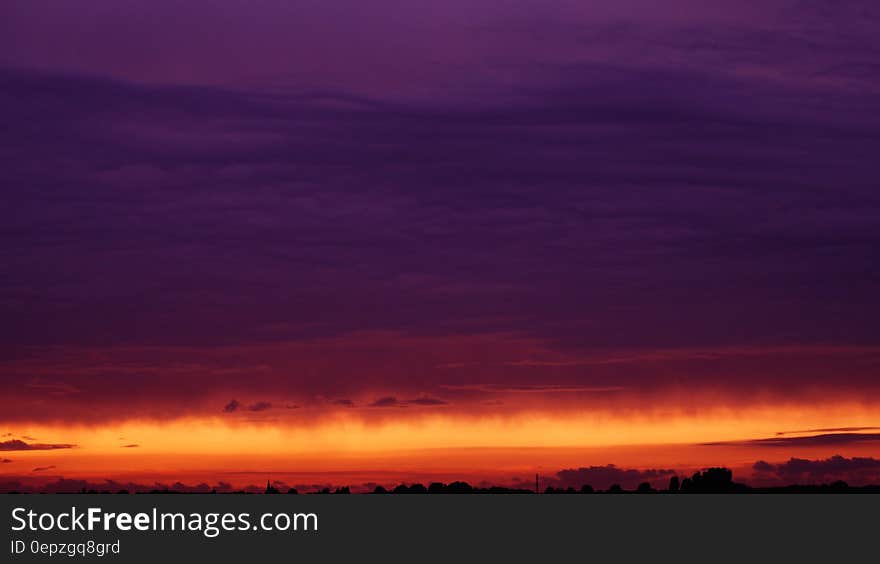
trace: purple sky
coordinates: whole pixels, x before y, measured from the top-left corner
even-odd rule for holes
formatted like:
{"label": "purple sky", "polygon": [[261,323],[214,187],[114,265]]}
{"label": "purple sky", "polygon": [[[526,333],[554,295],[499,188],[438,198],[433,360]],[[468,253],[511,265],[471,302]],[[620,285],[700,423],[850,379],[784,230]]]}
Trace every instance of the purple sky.
{"label": "purple sky", "polygon": [[[55,2],[5,1],[0,9],[0,160],[4,176],[0,200],[0,352],[4,377],[18,383],[58,382],[68,347],[202,347],[197,367],[178,351],[107,353],[117,375],[131,362],[138,377],[122,393],[175,378],[173,370],[233,369],[237,352],[203,353],[216,347],[256,347],[367,334],[454,341],[453,353],[409,359],[370,350],[359,357],[350,344],[330,349],[370,368],[367,375],[317,359],[301,377],[284,371],[286,361],[243,360],[255,383],[254,365],[272,364],[262,382],[293,381],[315,393],[345,393],[363,386],[473,382],[474,376],[430,372],[439,363],[517,360],[467,341],[497,334],[572,359],[600,350],[697,349],[758,346],[873,346],[878,344],[880,215],[877,169],[880,141],[880,9],[872,1],[782,0],[738,2],[447,2],[198,2]],[[747,357],[706,369],[699,354],[688,369],[717,383],[736,377],[786,388],[801,382],[860,390],[876,386],[877,351],[840,360],[764,360],[760,376]],[[636,369],[551,368],[526,375],[509,367],[492,375],[518,382],[651,383],[671,375],[652,366]],[[89,373],[61,381],[101,382],[100,362],[79,349],[71,363]],[[197,393],[195,376],[178,382],[180,394]]]}

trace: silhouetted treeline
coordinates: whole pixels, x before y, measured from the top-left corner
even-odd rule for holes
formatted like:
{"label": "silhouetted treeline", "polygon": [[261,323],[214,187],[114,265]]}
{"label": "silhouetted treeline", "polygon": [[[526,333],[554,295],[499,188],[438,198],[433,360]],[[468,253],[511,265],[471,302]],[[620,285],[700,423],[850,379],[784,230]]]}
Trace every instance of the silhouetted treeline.
{"label": "silhouetted treeline", "polygon": [[[672,476],[666,489],[657,489],[648,482],[641,483],[634,490],[627,490],[617,483],[604,490],[598,490],[587,484],[578,487],[546,487],[543,494],[638,494],[747,493],[751,494],[776,493],[880,493],[880,485],[852,486],[842,481],[816,485],[793,485],[766,487],[751,487],[745,484],[734,482],[732,471],[727,468],[710,468],[683,478]],[[399,485],[390,490],[380,485],[375,487],[371,494],[537,494],[535,489],[494,486],[490,487],[475,487],[461,480],[449,483],[435,482],[426,487],[419,483]],[[328,486],[311,494],[351,494],[350,487],[344,486],[331,490]],[[168,494],[205,493],[170,489],[156,489],[146,492],[135,493]],[[79,493],[98,494],[130,494],[128,490],[123,489],[116,492],[83,488]],[[264,494],[279,494],[283,492],[268,482]],[[214,490],[210,493],[239,494],[250,494],[257,493],[252,490],[218,492]],[[289,488],[286,494],[299,494],[297,489]],[[12,494],[25,492],[7,492]]]}
{"label": "silhouetted treeline", "polygon": [[502,493],[507,494],[534,493],[534,490],[495,486],[491,487],[476,487],[472,486],[466,482],[458,481],[447,484],[439,482],[431,483],[427,488],[423,485],[418,483],[407,486],[404,483],[396,487],[390,492],[381,486],[377,486],[372,493],[377,494],[385,494],[389,493],[398,494],[420,494],[424,493],[435,494],[473,494]]}

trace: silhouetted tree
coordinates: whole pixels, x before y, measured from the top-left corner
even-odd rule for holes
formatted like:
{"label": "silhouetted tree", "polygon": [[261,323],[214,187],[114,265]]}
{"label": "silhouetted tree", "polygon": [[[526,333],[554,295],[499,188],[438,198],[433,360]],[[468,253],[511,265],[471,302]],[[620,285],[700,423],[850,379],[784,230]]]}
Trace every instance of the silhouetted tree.
{"label": "silhouetted tree", "polygon": [[672,493],[677,493],[680,488],[680,484],[678,476],[671,476],[669,484],[668,491]]}
{"label": "silhouetted tree", "polygon": [[387,489],[380,485],[377,485],[372,493],[377,494],[386,494],[388,493]]}
{"label": "silhouetted tree", "polygon": [[727,468],[709,468],[701,472],[694,473],[692,478],[683,480],[681,486],[681,492],[690,493],[725,493],[740,492],[748,490],[747,486],[733,482],[732,477],[732,471]]}
{"label": "silhouetted tree", "polygon": [[295,488],[289,488],[287,492],[287,494],[292,495],[298,495],[298,490]]}
{"label": "silhouetted tree", "polygon": [[654,493],[655,491],[649,482],[644,482],[639,484],[636,490],[636,493],[644,494],[647,493]]}
{"label": "silhouetted tree", "polygon": [[623,491],[622,487],[618,484],[612,484],[608,490],[608,493],[623,493]]}
{"label": "silhouetted tree", "polygon": [[590,494],[594,493],[594,489],[591,485],[585,484],[580,488],[580,493],[585,494]]}
{"label": "silhouetted tree", "polygon": [[457,494],[468,494],[473,493],[473,487],[466,482],[459,481],[455,481],[447,485],[445,489],[446,493]]}

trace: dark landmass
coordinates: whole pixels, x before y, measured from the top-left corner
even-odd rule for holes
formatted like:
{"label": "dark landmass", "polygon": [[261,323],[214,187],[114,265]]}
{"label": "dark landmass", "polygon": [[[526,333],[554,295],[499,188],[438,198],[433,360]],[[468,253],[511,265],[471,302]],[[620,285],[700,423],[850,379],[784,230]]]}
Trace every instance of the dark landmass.
{"label": "dark landmass", "polygon": [[[535,489],[496,486],[486,487],[476,487],[461,481],[446,483],[436,482],[426,486],[419,483],[401,484],[389,490],[380,485],[367,494],[385,495],[390,494],[564,494],[789,494],[825,494],[880,493],[880,485],[851,486],[842,481],[823,484],[797,484],[769,487],[753,487],[734,481],[732,471],[726,468],[710,468],[682,479],[673,475],[665,489],[657,489],[646,481],[633,490],[627,490],[618,485],[613,485],[605,490],[595,489],[586,483],[580,487],[545,487],[542,492],[536,485]],[[123,489],[118,491],[87,489],[76,491],[55,493],[110,494],[148,493],[153,494],[180,494],[207,493],[167,489],[133,492]],[[349,486],[325,489],[307,493],[314,495],[341,494],[352,494]],[[264,494],[300,494],[297,489],[291,488],[283,492],[268,482]],[[257,492],[246,490],[218,492],[214,489],[211,494],[238,495],[252,495]],[[30,493],[12,491],[7,494]]]}

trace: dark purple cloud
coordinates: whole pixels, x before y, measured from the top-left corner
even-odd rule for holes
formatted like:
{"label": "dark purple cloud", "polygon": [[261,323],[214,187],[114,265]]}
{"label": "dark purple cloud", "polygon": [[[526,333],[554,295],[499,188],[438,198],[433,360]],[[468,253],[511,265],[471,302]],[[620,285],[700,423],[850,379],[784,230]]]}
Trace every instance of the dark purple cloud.
{"label": "dark purple cloud", "polygon": [[400,400],[393,396],[387,396],[379,398],[368,404],[368,407],[406,407],[412,405],[426,407],[449,405],[449,402],[433,397],[423,397],[406,400]]}
{"label": "dark purple cloud", "polygon": [[410,399],[405,402],[412,405],[423,406],[437,406],[448,405],[449,402],[442,400],[438,398],[430,397],[419,397],[421,398]]}
{"label": "dark purple cloud", "polygon": [[766,447],[788,447],[799,446],[803,447],[822,446],[839,446],[864,443],[880,442],[880,433],[827,433],[817,435],[788,437],[778,437],[740,441],[704,443],[708,446],[743,445]]}
{"label": "dark purple cloud", "polygon": [[828,428],[812,429],[796,431],[789,431],[777,432],[776,435],[779,436],[797,434],[831,433],[849,432],[875,431],[880,430],[880,427],[872,426],[863,426],[859,427],[850,427]]}
{"label": "dark purple cloud", "polygon": [[[450,332],[516,330],[567,343],[574,340],[614,346],[690,344],[749,339],[873,339],[868,319],[875,302],[870,251],[876,242],[877,195],[871,189],[872,101],[859,95],[798,90],[689,72],[589,66],[559,71],[558,81],[491,110],[370,104],[327,110],[316,100],[207,89],[146,87],[80,78],[6,71],[4,81],[13,145],[8,158],[14,182],[5,232],[13,245],[4,303],[17,330],[3,337],[12,344],[125,341],[208,342],[336,334],[357,329]],[[125,323],[130,307],[138,311],[137,328]],[[673,317],[680,329],[672,334],[661,329]],[[51,314],[57,321],[48,328],[34,321]],[[36,166],[45,150],[57,164]],[[359,180],[353,185],[345,167],[357,167]],[[112,271],[102,258],[119,255]],[[736,300],[714,299],[731,291]]]}
{"label": "dark purple cloud", "polygon": [[870,457],[855,457],[849,458],[838,455],[826,459],[812,460],[797,458],[791,458],[786,462],[776,464],[758,460],[753,466],[755,483],[761,485],[815,484],[830,483],[841,479],[851,485],[867,485],[880,484],[880,460]]}
{"label": "dark purple cloud", "polygon": [[378,399],[369,404],[369,407],[395,407],[397,408],[402,407],[406,407],[405,403],[400,401],[396,398],[392,396],[386,396]]}
{"label": "dark purple cloud", "polygon": [[[238,411],[263,412],[273,408],[273,403],[266,401],[259,401],[248,405],[244,405],[240,402],[234,399],[233,399],[225,405],[223,409],[224,413],[232,413]],[[295,409],[296,406],[288,407],[288,409]]]}
{"label": "dark purple cloud", "polygon": [[[450,2],[426,12],[424,5],[379,4],[370,10],[266,1],[255,7],[220,2],[221,10],[207,12],[161,1],[142,6],[96,1],[87,9],[58,7],[49,13],[33,2],[5,2],[0,15],[0,160],[4,173],[0,235],[4,240],[0,301],[0,375],[16,396],[5,411],[14,420],[63,412],[34,406],[62,406],[84,419],[122,411],[169,418],[252,391],[278,405],[308,397],[346,397],[363,406],[375,397],[454,396],[523,392],[620,396],[671,387],[734,387],[730,393],[832,389],[852,394],[876,389],[878,286],[876,156],[880,151],[879,17],[875,3],[777,0],[746,5],[678,0],[662,7],[645,0],[591,4],[568,2]],[[698,356],[596,364],[588,359],[597,350],[653,351],[786,344],[867,345],[851,355]],[[478,351],[486,343],[415,349],[399,344],[403,337],[445,338],[478,335],[507,341],[506,353]],[[353,352],[364,334],[384,335],[384,341]],[[314,355],[282,347],[331,342]],[[265,354],[270,344],[290,353]],[[224,411],[249,409],[231,401]]]}
{"label": "dark purple cloud", "polygon": [[226,413],[232,413],[238,410],[241,406],[240,402],[234,399],[233,399],[223,407],[223,411]]}
{"label": "dark purple cloud", "polygon": [[67,444],[52,444],[26,443],[20,440],[9,440],[0,442],[0,451],[22,451],[45,450],[53,450],[74,448],[77,445]]}
{"label": "dark purple cloud", "polygon": [[676,474],[674,470],[668,469],[639,469],[623,468],[610,464],[603,466],[593,466],[562,470],[556,473],[555,478],[549,479],[549,485],[556,487],[572,487],[579,488],[584,485],[589,485],[596,489],[606,489],[615,484],[619,485],[625,489],[634,489],[643,482],[650,482],[654,487],[661,486],[666,487],[670,478]]}

